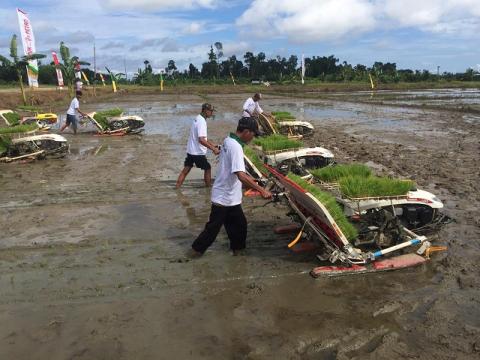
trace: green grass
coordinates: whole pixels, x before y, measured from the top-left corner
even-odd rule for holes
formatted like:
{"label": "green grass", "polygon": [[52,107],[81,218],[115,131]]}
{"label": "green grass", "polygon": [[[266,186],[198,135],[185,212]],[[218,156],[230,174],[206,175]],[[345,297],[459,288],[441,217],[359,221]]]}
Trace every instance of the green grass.
{"label": "green grass", "polygon": [[32,112],[42,112],[42,110],[41,108],[37,106],[25,105],[20,105],[16,107],[19,110],[27,111]]}
{"label": "green grass", "polygon": [[123,109],[119,108],[112,108],[114,109],[110,109],[101,111],[95,113],[94,118],[97,122],[99,122],[101,126],[106,130],[109,126],[108,121],[107,119],[111,117],[119,116],[123,113]]}
{"label": "green grass", "polygon": [[268,172],[264,165],[264,164],[255,152],[254,150],[247,146],[246,145],[243,149],[244,151],[244,155],[247,156],[250,161],[256,166],[258,170],[264,174],[268,174]]}
{"label": "green grass", "polygon": [[415,183],[410,180],[404,180],[372,176],[368,177],[356,176],[347,176],[339,179],[340,191],[346,196],[353,198],[391,196],[397,196],[406,195],[408,191],[414,187]]}
{"label": "green grass", "polygon": [[275,134],[270,136],[255,138],[253,142],[254,146],[255,145],[261,146],[263,151],[269,151],[282,150],[289,149],[300,148],[304,145],[301,141],[289,139],[283,135],[279,135]]}
{"label": "green grass", "polygon": [[346,164],[344,165],[338,165],[332,166],[316,169],[310,170],[311,174],[316,178],[326,182],[337,182],[340,178],[348,176],[353,176],[368,177],[372,175],[372,172],[368,166],[361,164]]}
{"label": "green grass", "polygon": [[20,119],[20,115],[18,113],[14,112],[9,112],[11,113],[4,113],[3,115],[7,120],[9,124],[9,126],[14,126],[18,124],[19,124]]}
{"label": "green grass", "polygon": [[37,124],[27,124],[25,125],[19,125],[8,127],[4,127],[0,128],[0,135],[7,134],[19,133],[23,133],[39,129]]}
{"label": "green grass", "polygon": [[325,206],[347,239],[350,241],[354,239],[359,235],[356,229],[347,219],[342,209],[333,196],[327,193],[322,191],[318,188],[311,184],[310,184],[299,176],[290,173],[286,176],[294,182],[310,193]]}

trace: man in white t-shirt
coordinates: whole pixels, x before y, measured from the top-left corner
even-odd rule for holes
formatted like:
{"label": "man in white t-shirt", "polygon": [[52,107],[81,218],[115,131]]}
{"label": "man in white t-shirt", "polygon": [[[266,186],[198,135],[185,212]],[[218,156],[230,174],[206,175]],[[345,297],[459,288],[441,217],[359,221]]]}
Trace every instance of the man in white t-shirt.
{"label": "man in white t-shirt", "polygon": [[72,99],[72,100],[69,107],[67,111],[67,115],[65,124],[61,127],[60,132],[64,131],[66,127],[71,126],[75,135],[77,132],[77,125],[78,121],[77,117],[77,113],[81,114],[83,116],[87,116],[87,114],[82,112],[80,109],[79,104],[79,100],[82,96],[82,92],[80,91],[76,91],[76,95],[74,99]]}
{"label": "man in white t-shirt", "polygon": [[259,114],[263,113],[263,111],[259,104],[259,100],[262,98],[261,94],[257,93],[254,94],[254,95],[246,100],[243,106],[243,117],[255,117]]}
{"label": "man in white t-shirt", "polygon": [[239,120],[236,133],[231,133],[224,141],[221,148],[220,159],[216,177],[212,190],[211,199],[212,203],[210,217],[202,232],[193,243],[189,254],[191,258],[201,256],[214,241],[223,224],[225,228],[230,241],[230,248],[235,256],[246,247],[247,223],[241,206],[242,198],[242,184],[249,188],[259,191],[262,197],[266,199],[271,198],[272,194],[256,183],[254,179],[246,173],[244,159],[243,148],[244,144],[249,143],[258,131],[258,125],[254,118],[244,117]]}
{"label": "man in white t-shirt", "polygon": [[206,157],[207,148],[209,149],[216,155],[218,155],[220,151],[216,145],[215,145],[207,139],[207,126],[206,119],[212,117],[215,108],[209,103],[203,103],[201,114],[197,115],[192,124],[187,145],[187,155],[184,162],[184,167],[178,177],[176,184],[176,189],[180,188],[188,174],[194,165],[204,171],[204,180],[207,187],[211,187],[211,166]]}

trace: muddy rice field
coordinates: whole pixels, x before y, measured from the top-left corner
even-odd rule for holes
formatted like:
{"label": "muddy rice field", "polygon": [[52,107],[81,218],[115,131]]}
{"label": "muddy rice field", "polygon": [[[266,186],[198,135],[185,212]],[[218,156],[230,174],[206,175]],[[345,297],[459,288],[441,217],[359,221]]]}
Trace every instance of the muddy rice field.
{"label": "muddy rice field", "polygon": [[[372,95],[365,93],[338,94],[322,98],[267,95],[261,105],[266,111],[285,110],[313,123],[317,131],[305,144],[322,146],[332,151],[338,162],[355,161],[366,163],[381,173],[414,179],[422,189],[435,193],[445,204],[444,212],[456,220],[430,236],[437,245],[446,245],[449,251],[433,254],[431,261],[419,267],[394,272],[314,279],[308,273],[318,263],[314,253],[293,253],[286,247],[295,235],[274,235],[272,228],[290,223],[287,207],[281,203],[269,204],[258,198],[244,198],[244,208],[249,224],[246,256],[231,256],[224,230],[202,258],[189,261],[183,256],[208,219],[210,190],[203,187],[202,172],[194,168],[180,191],[173,186],[182,167],[190,124],[205,100],[218,107],[216,118],[209,122],[209,139],[219,143],[236,126],[243,101],[251,94],[181,95],[123,95],[104,102],[81,104],[82,111],[121,107],[146,119],[145,134],[121,137],[95,137],[89,124],[77,136],[65,131],[71,147],[68,157],[22,164],[0,164],[0,359],[435,359],[480,359],[480,172],[480,113],[468,110],[480,104],[480,91],[420,91],[416,96],[438,108],[415,106],[415,92],[391,92],[382,104],[368,102]],[[463,102],[471,106],[458,111],[447,106]],[[218,162],[210,152],[208,156],[214,168]]]}

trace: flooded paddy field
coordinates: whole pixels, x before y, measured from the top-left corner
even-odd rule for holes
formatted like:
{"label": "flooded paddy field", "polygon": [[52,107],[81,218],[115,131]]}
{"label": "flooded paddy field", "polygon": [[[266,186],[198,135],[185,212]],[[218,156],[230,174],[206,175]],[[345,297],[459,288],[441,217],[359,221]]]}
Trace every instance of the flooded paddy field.
{"label": "flooded paddy field", "polygon": [[[125,95],[100,104],[84,103],[82,111],[121,107],[146,119],[145,134],[122,137],[95,137],[89,124],[76,136],[66,133],[72,151],[66,158],[23,164],[0,164],[0,359],[204,359],[402,359],[406,358],[471,359],[480,355],[480,267],[478,263],[480,230],[479,161],[480,124],[476,112],[401,106],[400,101],[411,102],[411,93],[396,94],[396,104],[370,104],[362,100],[368,94],[350,93],[325,98],[266,96],[261,105],[266,110],[286,110],[314,124],[317,133],[305,143],[330,148],[338,162],[355,161],[365,162],[381,173],[414,179],[422,189],[435,193],[445,204],[445,213],[457,220],[430,237],[439,245],[448,245],[448,252],[433,254],[427,265],[403,271],[328,279],[312,279],[307,273],[318,263],[313,253],[291,253],[286,246],[294,235],[274,235],[273,226],[289,223],[287,207],[252,198],[243,199],[249,226],[246,256],[231,257],[224,230],[202,258],[189,261],[183,255],[203,227],[209,214],[209,190],[203,187],[202,172],[194,168],[180,191],[174,188],[176,177],[182,168],[190,122],[206,99],[218,108],[216,118],[209,123],[209,138],[218,143],[235,128],[243,102],[249,94],[217,94],[206,97],[191,95]],[[208,155],[215,173],[216,157]],[[478,101],[478,92],[471,102]]]}

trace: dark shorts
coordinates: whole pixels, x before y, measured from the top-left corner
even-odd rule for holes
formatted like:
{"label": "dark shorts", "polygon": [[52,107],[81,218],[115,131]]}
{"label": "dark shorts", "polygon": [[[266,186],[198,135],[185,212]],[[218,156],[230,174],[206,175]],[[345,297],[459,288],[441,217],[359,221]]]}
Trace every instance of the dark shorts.
{"label": "dark shorts", "polygon": [[76,129],[77,127],[77,117],[74,115],[67,114],[66,121],[66,125],[69,126],[70,126],[71,124],[72,128]]}
{"label": "dark shorts", "polygon": [[185,158],[184,165],[186,167],[191,167],[195,164],[196,167],[201,169],[203,170],[207,170],[211,169],[211,166],[208,161],[205,155],[192,155],[187,153],[187,157]]}

